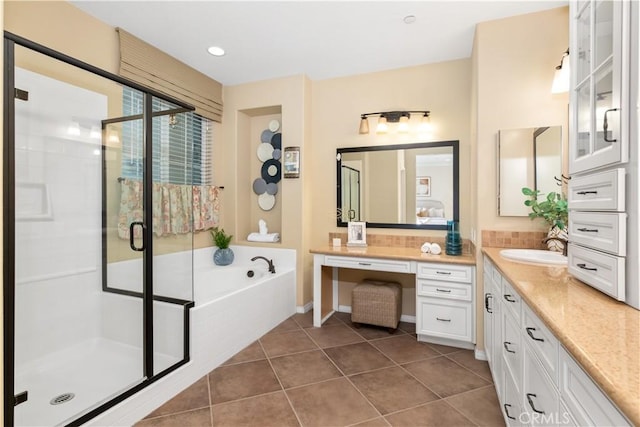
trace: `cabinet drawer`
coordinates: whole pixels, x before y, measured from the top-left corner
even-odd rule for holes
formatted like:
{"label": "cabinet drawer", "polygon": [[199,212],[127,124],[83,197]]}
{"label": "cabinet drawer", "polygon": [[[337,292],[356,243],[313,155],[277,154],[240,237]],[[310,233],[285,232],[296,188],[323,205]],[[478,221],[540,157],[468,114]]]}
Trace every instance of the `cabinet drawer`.
{"label": "cabinet drawer", "polygon": [[625,426],[630,424],[609,399],[564,349],[560,348],[560,382],[559,387],[560,395],[578,425],[585,426]]}
{"label": "cabinet drawer", "polygon": [[625,301],[625,258],[611,255],[569,243],[568,254],[568,272],[580,280],[603,292],[621,301]]}
{"label": "cabinet drawer", "polygon": [[568,185],[568,203],[569,209],[576,210],[593,210],[616,211],[625,211],[625,178],[624,169],[621,168],[582,176],[573,176]]}
{"label": "cabinet drawer", "polygon": [[515,386],[512,378],[508,371],[502,371],[502,376],[501,380],[504,392],[503,399],[501,398],[503,415],[508,426],[519,426],[523,425],[521,421],[522,408],[519,391]]}
{"label": "cabinet drawer", "polygon": [[586,212],[574,211],[569,217],[569,239],[571,242],[610,253],[615,255],[622,256],[626,256],[626,219],[627,215],[624,213],[606,213]]}
{"label": "cabinet drawer", "polygon": [[524,410],[527,414],[526,418],[529,424],[534,425],[545,425],[554,424],[555,417],[557,417],[559,404],[559,397],[558,393],[544,372],[544,370],[528,347],[524,345],[524,361],[523,365],[524,373],[522,392],[521,394]]}
{"label": "cabinet drawer", "polygon": [[509,372],[513,379],[515,387],[518,392],[521,390],[521,373],[522,353],[521,334],[519,326],[514,321],[511,314],[505,311],[502,315],[502,325],[503,329],[502,340],[500,344],[501,348],[501,353],[503,360],[503,369]]}
{"label": "cabinet drawer", "polygon": [[536,355],[549,376],[556,387],[558,383],[558,352],[559,344],[556,338],[536,315],[532,311],[526,304],[523,307],[523,318],[522,323],[523,337],[523,341],[527,343]]}
{"label": "cabinet drawer", "polygon": [[518,293],[514,290],[510,284],[506,279],[502,278],[502,289],[501,302],[503,303],[503,307],[513,315],[515,319],[517,324],[520,324],[521,312],[521,304],[522,306],[521,298]]}
{"label": "cabinet drawer", "polygon": [[473,324],[473,306],[469,303],[465,303],[425,297],[418,297],[418,324],[416,328],[416,333],[421,334],[464,341],[472,342],[474,337]]}
{"label": "cabinet drawer", "polygon": [[382,259],[370,258],[349,257],[335,256],[325,256],[325,260],[324,265],[335,267],[380,271],[384,271],[406,273],[411,273],[413,272],[411,268],[412,263],[409,261],[399,261]]}
{"label": "cabinet drawer", "polygon": [[417,294],[420,296],[429,296],[439,298],[444,298],[457,300],[470,301],[472,300],[472,288],[471,284],[445,283],[436,281],[421,279],[417,279]]}
{"label": "cabinet drawer", "polygon": [[469,283],[473,281],[473,266],[462,266],[446,264],[418,263],[417,266],[417,278],[431,279],[441,281],[449,281]]}

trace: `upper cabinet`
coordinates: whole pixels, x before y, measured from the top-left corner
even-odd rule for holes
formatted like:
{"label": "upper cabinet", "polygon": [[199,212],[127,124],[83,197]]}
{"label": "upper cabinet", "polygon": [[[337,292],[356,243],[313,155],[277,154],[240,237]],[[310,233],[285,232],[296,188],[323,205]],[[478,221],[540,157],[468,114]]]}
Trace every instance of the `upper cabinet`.
{"label": "upper cabinet", "polygon": [[628,124],[625,118],[629,116],[628,106],[629,80],[628,75],[629,51],[628,47],[630,14],[628,2],[598,1],[574,1],[570,3],[571,29],[571,107],[570,158],[569,173],[575,174],[628,161]]}

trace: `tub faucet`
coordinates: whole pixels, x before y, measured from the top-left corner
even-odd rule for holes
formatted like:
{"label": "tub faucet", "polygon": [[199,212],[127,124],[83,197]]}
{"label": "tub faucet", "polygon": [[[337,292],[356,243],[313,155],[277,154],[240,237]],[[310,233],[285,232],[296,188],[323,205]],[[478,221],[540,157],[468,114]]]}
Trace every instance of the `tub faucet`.
{"label": "tub faucet", "polygon": [[554,240],[563,244],[563,255],[567,257],[568,251],[568,240],[560,237],[548,237],[544,239],[543,239],[542,243],[546,243],[551,240]]}
{"label": "tub faucet", "polygon": [[272,260],[270,260],[265,257],[261,256],[257,256],[253,258],[252,257],[251,261],[256,261],[257,259],[261,259],[267,262],[268,264],[268,269],[270,273],[275,274],[275,267]]}

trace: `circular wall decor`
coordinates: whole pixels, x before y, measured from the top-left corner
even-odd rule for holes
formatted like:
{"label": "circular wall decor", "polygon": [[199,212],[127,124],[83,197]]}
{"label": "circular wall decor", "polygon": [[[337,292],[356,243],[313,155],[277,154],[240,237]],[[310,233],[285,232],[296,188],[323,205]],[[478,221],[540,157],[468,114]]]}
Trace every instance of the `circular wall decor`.
{"label": "circular wall decor", "polygon": [[265,130],[263,130],[261,134],[261,142],[264,143],[270,143],[272,138],[274,134],[275,133],[267,129]]}
{"label": "circular wall decor", "polygon": [[272,158],[278,160],[280,159],[282,154],[281,149],[277,148],[273,149]]}
{"label": "circular wall decor", "polygon": [[259,195],[263,194],[267,191],[268,187],[266,181],[262,178],[258,178],[254,180],[253,185],[253,190],[255,194]]}
{"label": "circular wall decor", "polygon": [[278,190],[278,185],[275,183],[269,183],[267,184],[266,185],[266,193],[270,195],[274,195],[277,194]]}
{"label": "circular wall decor", "polygon": [[261,173],[262,178],[268,183],[278,183],[281,178],[281,164],[279,160],[271,159],[264,162],[262,166]]}
{"label": "circular wall decor", "polygon": [[272,136],[271,141],[270,141],[272,146],[276,149],[281,149],[282,147],[281,137],[281,133],[277,133]]}
{"label": "circular wall decor", "polygon": [[273,154],[274,148],[270,143],[260,143],[257,149],[257,155],[260,160],[260,161],[264,162],[273,158]]}
{"label": "circular wall decor", "polygon": [[263,194],[258,197],[258,201],[259,207],[263,210],[268,211],[272,209],[274,207],[275,203],[275,197],[274,195],[266,194],[267,193]]}
{"label": "circular wall decor", "polygon": [[274,119],[269,122],[269,126],[268,126],[270,131],[275,132],[280,128],[280,123],[279,121]]}

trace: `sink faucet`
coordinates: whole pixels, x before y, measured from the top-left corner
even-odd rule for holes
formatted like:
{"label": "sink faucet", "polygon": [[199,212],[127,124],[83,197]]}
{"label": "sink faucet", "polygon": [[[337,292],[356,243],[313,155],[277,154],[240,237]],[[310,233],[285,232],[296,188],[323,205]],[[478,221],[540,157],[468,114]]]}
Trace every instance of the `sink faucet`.
{"label": "sink faucet", "polygon": [[267,262],[268,264],[268,269],[270,273],[275,274],[275,267],[272,260],[267,259],[266,257],[260,256],[256,256],[251,259],[251,261],[256,261],[257,259],[261,259]]}
{"label": "sink faucet", "polygon": [[567,257],[568,249],[568,240],[560,237],[548,237],[544,239],[543,238],[542,243],[546,243],[549,241],[554,240],[563,244],[563,255]]}

